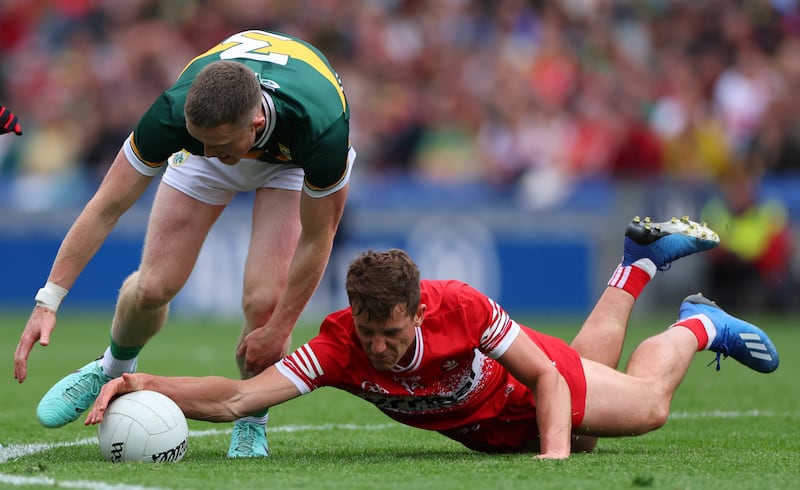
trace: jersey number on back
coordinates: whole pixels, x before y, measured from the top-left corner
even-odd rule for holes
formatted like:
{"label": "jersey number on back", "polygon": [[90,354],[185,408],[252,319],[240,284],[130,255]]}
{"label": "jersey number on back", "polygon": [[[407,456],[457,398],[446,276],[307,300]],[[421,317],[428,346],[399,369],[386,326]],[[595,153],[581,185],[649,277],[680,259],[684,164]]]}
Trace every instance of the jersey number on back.
{"label": "jersey number on back", "polygon": [[281,65],[286,65],[289,59],[289,55],[271,52],[267,48],[271,47],[270,38],[281,41],[290,41],[290,39],[285,37],[274,34],[269,34],[259,31],[247,31],[231,36],[221,44],[226,45],[232,43],[237,43],[232,46],[227,48],[219,54],[221,59],[226,60],[239,58],[250,59],[258,61],[274,63]]}

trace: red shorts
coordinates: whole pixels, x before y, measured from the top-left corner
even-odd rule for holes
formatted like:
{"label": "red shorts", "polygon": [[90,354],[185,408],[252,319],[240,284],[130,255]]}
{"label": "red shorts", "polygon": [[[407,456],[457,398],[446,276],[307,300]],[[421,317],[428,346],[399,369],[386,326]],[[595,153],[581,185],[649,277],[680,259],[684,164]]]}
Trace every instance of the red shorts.
{"label": "red shorts", "polygon": [[[478,451],[496,453],[523,452],[539,452],[539,433],[536,418],[536,410],[533,395],[528,387],[509,375],[506,391],[508,395],[505,404],[499,413],[494,417],[456,428],[439,432],[463,444],[468,448]],[[584,416],[586,393],[586,380],[580,356],[561,339],[537,332],[526,327],[521,329],[548,355],[567,382],[571,395],[573,428],[580,426]]]}

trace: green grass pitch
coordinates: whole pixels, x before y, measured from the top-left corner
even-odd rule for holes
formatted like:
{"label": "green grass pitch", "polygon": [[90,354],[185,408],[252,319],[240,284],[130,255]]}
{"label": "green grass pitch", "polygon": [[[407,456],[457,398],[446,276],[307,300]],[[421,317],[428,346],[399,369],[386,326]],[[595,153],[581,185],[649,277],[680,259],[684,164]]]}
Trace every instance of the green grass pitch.
{"label": "green grass pitch", "polygon": [[[49,348],[35,347],[30,360],[28,381],[20,385],[13,378],[13,352],[25,322],[25,315],[0,315],[0,336],[5,375],[0,379],[0,444],[0,488],[175,489],[225,489],[248,488],[300,489],[463,489],[467,488],[608,489],[640,488],[697,489],[722,487],[784,489],[796,488],[800,479],[800,326],[797,319],[764,318],[757,322],[770,333],[781,354],[781,367],[770,376],[752,372],[731,359],[724,361],[720,373],[707,366],[714,354],[700,352],[673,401],[673,416],[664,428],[642,437],[602,440],[594,454],[579,454],[566,461],[535,461],[528,455],[488,455],[472,452],[437,434],[400,426],[360,399],[327,388],[271,409],[268,434],[272,458],[256,461],[225,459],[231,424],[215,424],[190,421],[189,450],[179,464],[116,464],[104,462],[96,443],[96,427],[83,427],[82,420],[53,431],[39,426],[34,411],[40,397],[56,380],[102,353],[108,341],[108,316],[63,312]],[[168,375],[223,375],[234,377],[233,349],[239,326],[232,322],[172,320],[140,356],[140,370]],[[626,346],[626,353],[642,339],[670,323],[667,317],[651,324],[635,314]],[[569,340],[575,333],[578,320],[525,321],[531,326]],[[296,329],[295,345],[312,336],[317,326],[310,324]]]}

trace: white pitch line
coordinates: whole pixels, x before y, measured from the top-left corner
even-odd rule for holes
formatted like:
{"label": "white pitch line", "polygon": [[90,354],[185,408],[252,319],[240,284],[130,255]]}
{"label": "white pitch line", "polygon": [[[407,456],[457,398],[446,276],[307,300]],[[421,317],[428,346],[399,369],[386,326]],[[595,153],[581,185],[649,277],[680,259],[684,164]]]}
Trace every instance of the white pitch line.
{"label": "white pitch line", "polygon": [[[45,476],[32,477],[6,474],[0,473],[0,484],[15,486],[41,486],[80,489],[87,490],[169,490],[163,488],[111,483],[96,481],[77,480],[73,481],[65,480],[58,480]],[[55,443],[40,443],[13,445],[8,445],[0,449],[0,465],[12,459],[33,455],[59,447],[70,447],[97,444],[97,437],[93,437]],[[338,429],[343,430],[381,430],[400,427],[399,423],[362,425],[348,424],[296,425],[272,427],[268,429],[268,433],[281,432],[322,431]],[[229,434],[232,429],[221,429],[193,430],[189,432],[190,437],[200,437]]]}
{"label": "white pitch line", "polygon": [[[96,444],[98,438],[92,437],[69,441],[53,443],[11,444],[0,449],[0,464],[15,459],[36,454],[59,447],[69,447]],[[404,427],[396,423],[366,425],[345,424],[299,425],[292,425],[272,427],[267,428],[269,433],[286,432],[324,431],[337,429],[357,431],[362,430],[383,430],[393,428]],[[764,411],[755,409],[746,411],[725,411],[675,412],[670,414],[669,418],[677,420],[721,418],[742,418],[773,417],[779,415],[787,416],[792,414],[777,414],[771,411]],[[227,434],[231,433],[231,428],[221,429],[194,430],[189,432],[191,437],[200,437]]]}
{"label": "white pitch line", "polygon": [[[766,418],[778,416],[775,412],[752,409],[754,410],[742,411],[723,411],[719,410],[692,412],[676,412],[669,415],[670,419],[682,420],[689,419],[733,418],[753,418],[764,417]],[[793,414],[787,412],[782,415],[788,416]]]}
{"label": "white pitch line", "polygon": [[[0,483],[15,486],[51,486],[89,490],[168,490],[162,488],[79,480],[74,481],[58,480],[47,477],[30,477],[4,474],[0,472]],[[0,449],[0,465],[12,459],[33,455],[59,447],[71,447],[98,443],[96,437],[56,443],[11,444]],[[721,411],[679,412],[671,413],[669,418],[679,420],[717,418],[739,418],[772,417],[780,415],[797,415],[792,413],[777,414],[771,411],[763,411],[755,409],[747,411]],[[404,427],[396,423],[365,425],[345,424],[295,425],[272,427],[268,429],[268,433],[281,432],[323,431],[336,429],[343,430],[381,430]],[[190,437],[200,437],[229,434],[231,429],[222,429],[194,430],[189,432]]]}
{"label": "white pitch line", "polygon": [[58,447],[70,447],[86,445],[93,443],[97,443],[97,437],[92,438],[87,438],[64,442],[52,443],[14,444],[5,446],[3,449],[0,449],[0,463],[4,463],[11,459],[16,459],[22,457],[39,453]]}
{"label": "white pitch line", "polygon": [[[294,425],[271,427],[267,429],[267,433],[284,432],[326,431],[335,429],[356,431],[361,430],[383,430],[392,428],[403,427],[397,423],[390,423],[388,424],[358,425],[354,424],[332,424],[310,425]],[[230,434],[233,429],[210,429],[199,431],[190,431],[190,436],[197,437],[212,435]]]}
{"label": "white pitch line", "polygon": [[[52,443],[13,444],[0,448],[0,465],[12,459],[33,455],[59,447],[70,447],[97,444],[97,437],[91,437],[71,441]],[[323,431],[338,429],[343,430],[382,430],[399,427],[399,424],[393,423],[391,424],[380,424],[366,425],[344,424],[300,425],[294,425],[270,427],[267,433],[286,432]],[[200,437],[227,434],[231,433],[231,428],[225,429],[211,429],[198,431],[194,430],[189,432],[190,437]]]}
{"label": "white pitch line", "polygon": [[30,477],[14,475],[9,475],[0,473],[0,483],[15,486],[42,486],[91,490],[169,490],[156,487],[148,487],[136,485],[105,483],[107,482],[78,480],[73,481],[63,480],[58,480],[47,477]]}

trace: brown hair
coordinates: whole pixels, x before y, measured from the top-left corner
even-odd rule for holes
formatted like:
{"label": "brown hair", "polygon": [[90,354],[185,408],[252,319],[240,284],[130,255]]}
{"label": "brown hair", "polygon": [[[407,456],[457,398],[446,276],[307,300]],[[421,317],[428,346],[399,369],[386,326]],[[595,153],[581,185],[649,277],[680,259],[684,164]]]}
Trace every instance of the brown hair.
{"label": "brown hair", "polygon": [[346,282],[347,295],[354,315],[360,315],[366,313],[368,321],[375,321],[381,323],[388,321],[395,306],[403,304],[409,316],[415,314],[420,300],[420,275],[417,266],[403,250],[391,249],[384,252],[367,251],[352,262],[347,273]]}
{"label": "brown hair", "polygon": [[260,84],[254,72],[242,63],[224,60],[213,62],[203,68],[196,76],[189,89],[184,107],[185,117],[195,126],[207,129],[226,124],[236,126],[245,125],[250,122],[259,106],[262,97]]}

